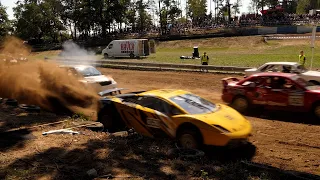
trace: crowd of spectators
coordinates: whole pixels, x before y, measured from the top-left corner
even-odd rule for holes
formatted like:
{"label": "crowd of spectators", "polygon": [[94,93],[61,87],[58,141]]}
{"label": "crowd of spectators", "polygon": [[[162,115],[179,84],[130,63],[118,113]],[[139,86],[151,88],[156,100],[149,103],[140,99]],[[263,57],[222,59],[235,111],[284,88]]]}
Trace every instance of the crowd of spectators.
{"label": "crowd of spectators", "polygon": [[266,15],[256,14],[250,14],[242,15],[238,17],[231,18],[230,24],[226,21],[218,23],[216,21],[214,18],[208,19],[202,23],[197,26],[193,25],[191,21],[188,21],[188,23],[175,23],[168,25],[168,29],[171,34],[184,34],[190,30],[195,31],[215,29],[223,28],[228,27],[237,27],[268,26],[291,25],[311,25],[320,23],[320,14],[311,15],[307,14],[300,15],[296,14],[281,13],[277,12],[278,13],[271,13]]}
{"label": "crowd of spectators", "polygon": [[302,25],[315,24],[319,24],[320,22],[320,14],[311,15],[309,14],[298,15],[298,14],[277,13],[273,14],[267,15],[250,14],[241,16],[239,19],[238,24],[241,26],[255,26],[259,25],[266,26],[289,25]]}
{"label": "crowd of spectators", "polygon": [[293,25],[305,25],[320,24],[320,14],[313,15],[305,14],[301,15],[295,14],[290,14],[283,12],[272,12],[267,14],[247,14],[232,18],[229,23],[226,19],[220,19],[218,20],[213,17],[207,17],[199,23],[193,23],[190,20],[181,22],[176,22],[168,23],[165,28],[160,29],[160,27],[155,25],[148,28],[142,31],[137,29],[133,29],[130,27],[125,28],[127,29],[117,30],[107,34],[112,35],[116,35],[120,34],[125,35],[130,35],[135,37],[147,35],[158,35],[160,31],[162,34],[179,35],[186,35],[190,33],[198,32],[202,32],[210,30],[218,30],[222,28],[231,27],[243,27],[266,26]]}

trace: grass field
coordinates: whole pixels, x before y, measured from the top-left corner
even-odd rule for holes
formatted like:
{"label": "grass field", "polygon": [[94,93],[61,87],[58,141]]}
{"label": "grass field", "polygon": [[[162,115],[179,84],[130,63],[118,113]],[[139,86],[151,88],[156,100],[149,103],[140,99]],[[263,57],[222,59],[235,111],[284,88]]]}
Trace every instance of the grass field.
{"label": "grass field", "polygon": [[[146,58],[137,60],[127,59],[115,59],[118,61],[128,61],[151,62],[176,63],[196,64],[200,64],[200,60],[190,59],[181,61],[180,56],[191,56],[193,51],[193,46],[199,46],[200,55],[205,51],[206,51],[210,58],[209,65],[217,65],[246,66],[251,67],[258,66],[266,62],[275,61],[298,61],[298,57],[300,50],[304,50],[307,60],[306,67],[310,67],[311,55],[310,40],[306,39],[294,40],[272,40],[265,42],[261,36],[249,36],[245,37],[215,38],[208,39],[188,40],[161,42],[157,44],[156,53],[151,55]],[[320,68],[320,51],[316,50],[320,46],[320,42],[316,42],[316,46],[314,52],[313,68]],[[43,59],[45,56],[53,58],[57,55],[59,51],[51,51],[45,52],[38,53],[33,57]],[[102,55],[97,55],[96,59],[102,59]]]}

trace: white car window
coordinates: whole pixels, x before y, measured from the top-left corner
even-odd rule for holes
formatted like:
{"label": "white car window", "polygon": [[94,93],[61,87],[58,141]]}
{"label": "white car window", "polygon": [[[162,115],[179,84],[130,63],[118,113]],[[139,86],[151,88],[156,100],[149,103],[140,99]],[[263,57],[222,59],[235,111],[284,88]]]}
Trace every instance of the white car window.
{"label": "white car window", "polygon": [[262,72],[265,72],[267,68],[268,69],[271,65],[266,65],[260,68],[261,73]]}
{"label": "white car window", "polygon": [[99,71],[93,67],[87,67],[83,68],[77,68],[75,69],[85,77],[92,76],[97,76],[102,75],[100,71]]}
{"label": "white car window", "polygon": [[265,70],[264,72],[281,72],[283,70],[282,65],[269,65]]}
{"label": "white car window", "polygon": [[303,65],[299,65],[296,67],[298,71],[302,73],[308,71]]}

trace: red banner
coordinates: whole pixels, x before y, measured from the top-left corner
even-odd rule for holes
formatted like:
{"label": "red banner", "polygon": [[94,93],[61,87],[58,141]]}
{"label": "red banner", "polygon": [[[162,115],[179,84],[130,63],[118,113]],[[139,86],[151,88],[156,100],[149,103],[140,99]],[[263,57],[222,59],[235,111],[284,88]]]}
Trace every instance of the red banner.
{"label": "red banner", "polygon": [[121,43],[121,51],[134,51],[134,42],[132,42],[126,41],[128,42]]}

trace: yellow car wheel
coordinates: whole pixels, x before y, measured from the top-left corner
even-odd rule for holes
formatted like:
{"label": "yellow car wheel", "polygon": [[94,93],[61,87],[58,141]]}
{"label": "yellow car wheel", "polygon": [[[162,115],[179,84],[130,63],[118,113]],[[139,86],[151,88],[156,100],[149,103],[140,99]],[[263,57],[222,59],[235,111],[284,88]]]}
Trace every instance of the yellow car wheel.
{"label": "yellow car wheel", "polygon": [[196,131],[198,130],[190,129],[183,129],[185,130],[181,130],[178,134],[178,139],[179,145],[183,148],[192,149],[196,149],[200,148],[201,144],[202,144],[202,140],[201,135]]}
{"label": "yellow car wheel", "polygon": [[187,134],[183,134],[180,138],[180,143],[182,146],[182,147],[190,149],[196,149],[198,146],[198,144],[196,140],[193,135]]}
{"label": "yellow car wheel", "polygon": [[104,108],[100,113],[98,116],[98,122],[102,123],[104,127],[104,129],[111,133],[112,132],[116,132],[117,124],[116,126],[114,119],[115,121],[114,115],[113,117],[113,112],[108,108]]}

